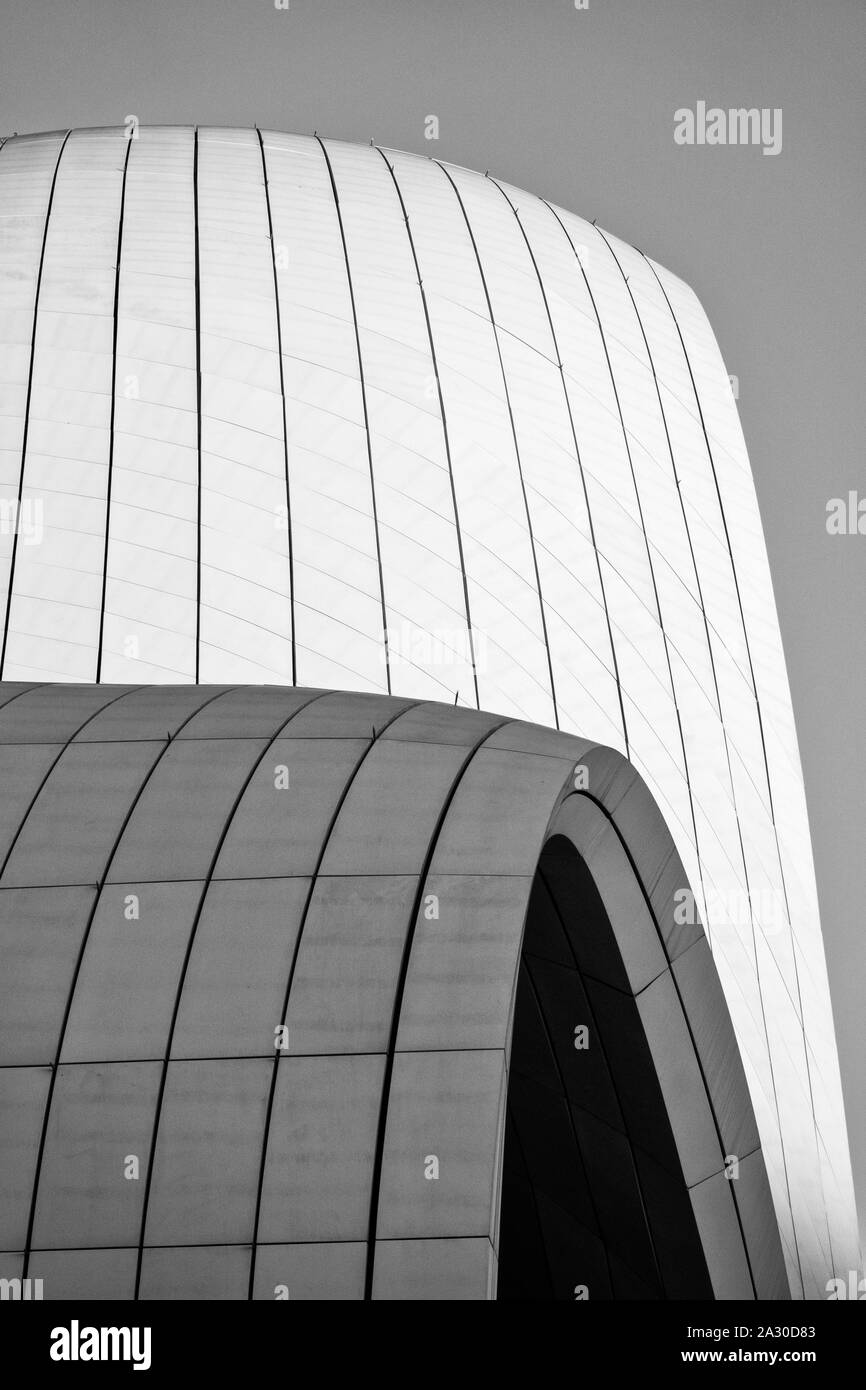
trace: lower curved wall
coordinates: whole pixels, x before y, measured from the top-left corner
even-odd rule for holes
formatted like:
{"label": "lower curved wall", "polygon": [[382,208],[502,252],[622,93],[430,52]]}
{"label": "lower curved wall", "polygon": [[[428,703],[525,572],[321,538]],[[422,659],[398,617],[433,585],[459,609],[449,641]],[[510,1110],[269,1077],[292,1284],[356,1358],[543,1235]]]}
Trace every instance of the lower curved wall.
{"label": "lower curved wall", "polygon": [[677,924],[674,895],[687,880],[663,820],[640,777],[617,752],[565,734],[469,710],[365,694],[268,687],[5,686],[0,687],[0,928],[4,966],[0,1004],[0,1087],[4,1112],[0,1220],[0,1277],[42,1279],[45,1298],[492,1298],[730,1297],[788,1298],[781,1248],[745,1077],[701,924]]}

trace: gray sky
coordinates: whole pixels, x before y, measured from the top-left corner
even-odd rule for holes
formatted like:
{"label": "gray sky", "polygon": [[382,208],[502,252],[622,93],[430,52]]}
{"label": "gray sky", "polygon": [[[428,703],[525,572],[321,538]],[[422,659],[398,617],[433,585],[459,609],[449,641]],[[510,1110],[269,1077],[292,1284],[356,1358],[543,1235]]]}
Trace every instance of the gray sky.
{"label": "gray sky", "polygon": [[[862,1229],[866,1227],[866,1082],[862,1030],[866,985],[866,799],[862,785],[866,764],[866,536],[828,536],[826,502],[854,490],[866,499],[866,349],[862,233],[866,217],[861,141],[866,124],[866,5],[863,0],[593,0],[580,12],[571,0],[291,0],[288,12],[275,10],[274,0],[74,0],[30,0],[19,6],[4,0],[0,57],[0,134],[74,126],[119,124],[131,113],[143,122],[258,125],[382,143],[490,171],[599,222],[671,268],[695,288],[714,326],[730,371],[739,378],[739,404],[761,505],[792,688],[806,782]],[[783,108],[783,148],[774,158],[757,147],[675,145],[673,112],[702,100],[721,107]],[[441,121],[438,145],[424,140],[425,116]]]}

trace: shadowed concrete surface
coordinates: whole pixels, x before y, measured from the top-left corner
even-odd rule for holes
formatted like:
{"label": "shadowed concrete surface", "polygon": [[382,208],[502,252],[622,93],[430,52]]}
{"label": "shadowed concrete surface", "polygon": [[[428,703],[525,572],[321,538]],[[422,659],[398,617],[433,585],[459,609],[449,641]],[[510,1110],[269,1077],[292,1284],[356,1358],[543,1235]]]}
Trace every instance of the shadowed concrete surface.
{"label": "shadowed concrete surface", "polygon": [[679,922],[675,902],[688,881],[659,809],[635,769],[615,750],[568,734],[472,710],[385,696],[270,686],[34,686],[0,686],[0,929],[2,936],[0,1075],[4,1107],[0,1275],[43,1278],[45,1298],[184,1299],[788,1298],[788,1282],[752,1106],[725,1002],[700,921]]}

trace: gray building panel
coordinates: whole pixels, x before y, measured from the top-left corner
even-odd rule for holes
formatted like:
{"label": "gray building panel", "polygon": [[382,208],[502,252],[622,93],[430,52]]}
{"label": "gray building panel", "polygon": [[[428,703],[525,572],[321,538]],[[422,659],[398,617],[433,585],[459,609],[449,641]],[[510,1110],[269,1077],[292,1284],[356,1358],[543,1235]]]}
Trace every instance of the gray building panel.
{"label": "gray building panel", "polygon": [[282,1244],[309,1241],[359,1241],[366,1237],[369,1208],[370,1183],[384,1064],[383,1055],[286,1057],[279,1059],[273,1109],[267,1139],[258,1240]]}
{"label": "gray building panel", "polygon": [[49,1065],[54,1060],[61,1039],[70,986],[97,897],[96,886],[66,886],[0,890],[0,920],[3,945],[0,978],[0,1066]]}
{"label": "gray building panel", "polygon": [[[65,1064],[56,1069],[56,1082],[48,1098],[44,1121],[44,1150],[31,1175],[35,1212],[30,1249],[123,1246],[137,1242],[143,1205],[149,1146],[160,1075],[159,1062],[117,1061],[113,1059],[82,1064]],[[130,1159],[137,1160],[139,1178],[124,1177]]]}
{"label": "gray building panel", "polygon": [[[188,961],[172,1038],[172,1057],[268,1056],[273,1052],[275,1023],[281,1016],[285,986],[310,886],[309,878],[246,878],[208,884]],[[159,1050],[164,1049],[167,1026]]]}
{"label": "gray building panel", "polygon": [[[721,1173],[730,1149],[757,1136],[730,1022],[703,937],[673,960],[649,890],[676,851],[655,808],[631,812],[631,841],[616,829],[639,783],[616,752],[559,734],[478,718],[449,741],[445,708],[374,697],[381,736],[359,739],[371,697],[308,692],[310,701],[252,686],[204,737],[153,743],[159,690],[141,708],[147,740],[105,723],[103,739],[78,744],[84,787],[115,786],[117,767],[106,754],[138,750],[147,767],[90,846],[100,874],[94,886],[2,889],[7,947],[25,942],[29,964],[14,977],[21,1022],[11,1029],[0,1075],[9,1096],[5,1164],[10,1176],[0,1247],[49,1281],[46,1297],[61,1297],[79,1270],[80,1286],[136,1298],[314,1297],[477,1298],[518,1296],[538,1254],[549,1296],[573,1298],[573,1284],[590,1281],[594,1297],[781,1295],[786,1276],[759,1147],[747,1154],[745,1201]],[[328,815],[311,771],[277,791],[269,766],[277,753],[291,769],[313,745],[321,751]],[[166,830],[181,838],[182,769],[193,775],[201,803],[195,831],[176,854]],[[55,1020],[31,1067],[16,1065],[27,1014]],[[200,687],[195,708],[215,709],[226,692]],[[301,842],[307,873],[278,876]],[[328,716],[317,736],[299,722],[318,708]],[[211,876],[231,841],[233,877]],[[575,742],[591,785],[575,790]],[[296,801],[295,816],[274,815],[274,796]],[[590,1049],[575,1049],[576,1024],[589,1025]],[[308,800],[318,848],[299,815]],[[176,709],[174,687],[165,687],[167,723]]]}
{"label": "gray building panel", "polygon": [[406,932],[417,893],[418,876],[398,875],[328,876],[320,873],[316,880],[297,957],[286,1018],[292,1054],[384,1053],[387,1044]]}
{"label": "gray building panel", "polygon": [[102,887],[82,955],[63,1038],[60,1062],[93,1062],[108,1057],[119,1060],[150,1059],[162,1055],[186,950],[204,885],[195,881],[107,884]]}
{"label": "gray building panel", "polygon": [[[0,1098],[2,1102],[3,1127],[2,1164],[0,1168],[0,1248],[7,1252],[24,1249],[27,1237],[27,1226],[33,1176],[35,1170],[51,1074],[47,1067],[3,1066],[0,1070]],[[14,1277],[18,1270],[7,1277]]]}

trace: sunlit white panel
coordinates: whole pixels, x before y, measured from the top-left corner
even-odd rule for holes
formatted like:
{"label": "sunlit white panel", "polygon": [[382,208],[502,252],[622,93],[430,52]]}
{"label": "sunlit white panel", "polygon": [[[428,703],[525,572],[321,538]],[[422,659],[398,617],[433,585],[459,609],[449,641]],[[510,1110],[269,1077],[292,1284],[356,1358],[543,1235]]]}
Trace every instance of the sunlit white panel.
{"label": "sunlit white panel", "polygon": [[583,249],[595,234],[591,226],[558,210],[547,214],[564,251],[571,251],[570,276],[559,281],[559,294],[550,301],[601,560],[606,601],[611,618],[624,704],[630,755],[641,765],[663,808],[693,882],[698,884],[694,830],[678,723],[653,582],[653,576],[628,449],[617,405],[616,380],[609,363],[590,287],[597,288],[590,276],[592,266]]}
{"label": "sunlit white panel", "polygon": [[105,601],[100,674],[107,681],[133,680],[162,682],[195,680],[198,488],[195,215],[193,188],[194,132],[187,128],[139,127],[130,144],[125,187],[118,307],[114,434]]}
{"label": "sunlit white panel", "polygon": [[393,687],[413,696],[476,703],[468,624],[447,449],[434,362],[409,231],[391,171],[377,149],[327,141],[326,146],[339,199],[357,317],[377,511],[379,545],[384,576],[389,662]]}
{"label": "sunlit white panel", "polygon": [[[462,202],[467,174],[434,166],[431,173],[442,182],[429,217],[417,218],[417,251],[431,315],[446,413],[474,631],[478,641],[477,662],[481,705],[495,710],[507,708],[506,699],[526,718],[555,722],[547,647],[538,592],[531,535],[509,409],[508,392],[484,290],[484,283]],[[415,190],[408,157],[395,164],[414,230],[412,207]],[[432,242],[452,248],[446,266],[432,250]]]}
{"label": "sunlit white panel", "polygon": [[[709,888],[707,922],[720,973],[732,991],[731,1010],[740,1038],[749,1037],[749,1050],[763,1071],[765,1102],[771,1061],[763,1013],[755,1015],[756,979],[748,992],[736,982],[749,980],[749,954],[754,951],[753,938],[767,930],[773,974],[784,976],[780,984],[795,991],[783,896],[771,849],[765,842],[761,876],[750,872],[739,843],[740,814],[748,822],[747,808],[736,802],[734,775],[727,770],[732,753],[720,720],[715,668],[708,664],[711,651],[719,658],[719,632],[693,604],[680,609],[673,605],[668,623],[669,643],[689,756],[690,782],[698,816],[701,860]],[[655,369],[660,405],[682,493],[688,490],[692,474],[708,467],[705,445],[697,421],[683,404],[692,392],[675,326],[649,266],[635,249],[609,238],[635,301],[635,324],[640,314],[641,341],[625,339],[638,362],[645,356]],[[694,545],[688,520],[675,495],[668,499],[670,518],[666,526],[664,511],[658,513],[654,526],[658,555],[663,556],[665,529],[674,541],[672,548],[680,557],[694,555],[692,593],[698,587],[704,552]],[[749,694],[743,681],[735,682],[735,692],[750,713]],[[636,438],[633,454],[636,464],[648,454],[643,440]],[[700,690],[691,689],[694,671],[700,672]],[[660,564],[657,571],[661,588],[667,568]],[[781,1005],[795,1016],[790,997]],[[679,661],[682,650],[688,652],[687,664]],[[703,706],[692,696],[703,694]]]}
{"label": "sunlit white panel", "polygon": [[[812,1041],[808,1035],[804,1046],[809,1048],[810,1074],[805,1077],[810,1089],[809,1108],[805,1112],[808,1116],[813,1105],[819,1129],[817,1136],[817,1157],[821,1162],[822,1148],[822,1138],[819,1131],[828,1125],[837,1132],[840,1128],[841,1108],[841,1096],[836,1107],[831,1100],[827,1106],[827,1099],[838,1093],[838,1083],[829,1087],[823,1085],[820,1063],[816,1063],[815,1052]],[[815,981],[820,979],[823,969],[818,972],[813,972],[807,968],[803,970],[802,961],[799,966],[798,977],[795,981],[796,999],[796,1012],[792,1006],[790,999],[791,988],[790,983],[792,971],[790,959],[787,963],[785,987],[786,1000],[780,993],[780,981],[774,980],[773,973],[765,974],[767,982],[765,987],[767,998],[771,1007],[788,1015],[795,1012],[804,1017],[808,1014],[808,1007],[805,1002],[815,997],[816,986]],[[765,789],[759,799],[759,805],[756,809],[763,813],[763,819],[764,823],[760,829],[746,820],[745,829],[746,843],[750,849],[761,841],[765,841],[765,854],[770,847],[767,842],[766,820],[770,812],[770,786],[765,784]],[[815,1175],[809,1178],[810,1165],[802,1166],[800,1171],[795,1173],[791,1180],[798,1186],[807,1188],[813,1195],[813,1204],[821,1205],[822,1199],[822,1187],[827,1188],[826,1174],[824,1178],[823,1184],[815,1180]],[[794,929],[796,934],[796,920],[803,915],[803,909],[810,898],[802,895],[795,895],[787,891],[787,906],[790,906]],[[712,436],[708,433],[709,448],[712,452],[714,467],[716,474],[717,482],[727,513],[731,503],[724,503],[723,479],[723,470],[719,470],[716,460],[720,453],[719,442],[714,447]],[[716,385],[713,392],[717,402],[727,403],[727,409],[734,412],[733,400],[725,377],[723,386],[719,386],[719,374],[716,374]],[[677,282],[671,277],[666,277],[659,267],[655,267],[657,272],[671,298],[672,305],[677,296]],[[695,329],[698,339],[705,338],[713,339],[709,328],[702,329],[702,314],[692,312],[695,322]],[[703,348],[699,345],[697,350],[689,350],[689,359],[696,381],[701,381],[701,371],[697,370],[692,362],[692,353],[698,360],[702,353]],[[802,789],[791,784],[790,790],[785,798],[785,802],[796,801],[802,802]],[[817,912],[812,922],[812,929],[808,930],[808,937],[812,943],[812,952],[817,941]],[[767,939],[774,948],[774,962],[778,962],[781,954],[775,934],[768,934]],[[757,766],[749,765],[752,775],[750,780],[755,781],[756,776],[760,777],[760,769],[766,775],[766,769],[763,769],[763,747],[762,758]],[[740,582],[740,598],[737,603],[743,602],[746,610],[742,577],[739,566],[737,572]],[[759,722],[758,735],[766,734],[767,724],[773,724],[773,720],[767,721],[766,719]],[[702,417],[703,424],[711,413],[703,411],[703,391],[699,385],[699,395],[701,395]],[[778,794],[780,787],[777,779],[774,803],[778,802]],[[752,638],[749,642],[749,650],[753,658],[753,643]],[[809,1251],[806,1251],[806,1265],[810,1265]],[[808,842],[808,837],[805,841],[805,852],[809,853]],[[812,1148],[816,1143],[816,1138],[814,1133],[812,1139]],[[788,1136],[791,1145],[791,1130],[788,1126]],[[822,997],[826,1000],[826,987],[822,992]],[[796,1153],[788,1164],[788,1169],[796,1157]],[[767,746],[767,762],[769,762],[769,746]],[[758,912],[759,926],[763,925]],[[680,322],[680,313],[677,313],[677,322]],[[786,875],[784,887],[788,887]],[[761,538],[759,544],[763,547],[763,542]],[[754,669],[758,672],[758,662]],[[773,838],[778,827],[773,830]],[[736,514],[734,510],[727,514]],[[820,1038],[820,1029],[816,1036]],[[774,1050],[774,1059],[778,1060]],[[684,339],[688,339],[684,331]],[[808,1026],[805,1034],[809,1034]],[[784,688],[787,689],[787,681]]]}
{"label": "sunlit white panel", "polygon": [[[761,1105],[756,1100],[756,1109],[762,1114],[764,1125],[778,1123],[774,1114],[777,1110],[772,1075],[772,1060],[766,1039],[754,1031],[755,983],[746,987],[746,993],[736,1007],[732,1006],[732,1013],[739,1018],[741,1033],[747,1040],[750,1036],[753,1050],[753,1069],[761,1094]],[[640,343],[635,341],[634,332],[629,336],[628,316],[622,312],[618,323],[609,303],[605,305],[602,317],[607,334],[609,325],[610,338],[614,340],[614,350],[610,356],[618,358],[620,373],[628,376],[629,372],[635,370],[633,364],[640,361]],[[646,420],[641,421],[630,407],[635,395],[640,400],[635,381],[626,384],[621,394],[621,402],[627,399],[630,403],[628,414],[624,413],[631,427],[630,433],[632,457],[636,467],[636,477],[644,478],[644,467],[637,460],[648,462],[645,455],[652,454],[652,450],[641,449],[641,444],[646,437],[647,427]],[[705,885],[715,891],[720,888],[724,894],[732,893],[736,887],[738,875],[734,876],[731,861],[737,850],[736,842],[730,842],[727,855],[720,845],[722,853],[710,872],[704,875]],[[684,647],[687,629],[682,626],[689,610],[671,605],[676,596],[675,590],[669,587],[665,590],[665,580],[661,585],[660,594],[667,593],[668,602],[667,609],[671,626],[669,636],[669,651],[678,653],[678,643]],[[665,517],[663,505],[658,505],[657,495],[650,484],[645,489],[649,501],[643,517],[656,516],[655,528],[650,521],[647,529],[654,530],[659,542],[663,536],[671,547],[676,543],[676,532]],[[689,702],[681,697],[679,689],[699,660],[700,644],[693,641],[689,651],[688,663],[680,663],[677,656],[671,657],[682,717],[686,715]],[[740,934],[739,939],[727,938],[725,949],[728,956],[734,951],[742,950],[744,943],[742,932],[750,930],[751,924],[747,918],[726,923]],[[700,711],[700,705],[692,700],[692,717]],[[665,577],[672,576],[672,568],[668,566],[662,570]],[[784,1172],[780,1172],[778,1188],[783,1189]],[[773,1094],[772,1103],[768,1104],[768,1082]],[[655,416],[659,416],[658,395],[655,399]],[[707,869],[707,856],[702,854],[702,866]],[[632,330],[637,326],[632,307]],[[696,807],[696,819],[702,824],[700,813]],[[658,430],[654,439],[658,448],[659,441]],[[617,350],[619,344],[624,344],[624,351]],[[704,836],[702,848],[707,846],[706,836]],[[591,267],[592,258],[591,254],[587,257]],[[603,286],[599,291],[599,299],[603,293]],[[728,972],[728,983],[731,978],[731,972]],[[593,234],[587,230],[588,239]],[[726,868],[726,858],[731,874]],[[685,692],[689,691],[690,687],[686,685]],[[625,356],[630,349],[630,357]],[[661,443],[666,443],[662,435]],[[692,632],[693,639],[698,635]],[[644,401],[648,400],[645,392]],[[696,747],[693,739],[692,748]],[[658,549],[664,548],[660,543]]]}
{"label": "sunlit white panel", "polygon": [[264,131],[263,136],[268,177],[281,323],[288,440],[298,682],[316,685],[334,683],[360,689],[386,689],[384,629],[371,480],[354,319],[339,218],[326,160],[318,140]]}
{"label": "sunlit white panel", "polygon": [[[649,273],[645,262],[635,250],[597,232],[592,255],[607,289],[599,292],[609,351],[619,385],[620,400],[640,497],[643,521],[651,547],[654,577],[685,745],[691,796],[696,818],[703,880],[707,890],[709,932],[731,918],[724,905],[729,901],[736,907],[746,889],[758,886],[749,876],[739,849],[736,802],[731,777],[724,783],[729,752],[721,724],[709,643],[709,628],[704,619],[687,513],[681,498],[681,481],[658,376],[667,364],[656,365],[635,298],[641,276]],[[773,887],[771,860],[766,860],[761,888]],[[749,919],[741,923],[741,930],[751,930]]]}
{"label": "sunlit white panel", "polygon": [[[562,728],[585,729],[605,742],[624,745],[609,627],[566,390],[539,268],[533,261],[520,221],[527,199],[518,208],[493,181],[476,179],[466,193],[466,204],[488,282],[508,389],[535,547],[560,724]],[[532,344],[527,334],[527,325],[532,324]]]}
{"label": "sunlit white panel", "polygon": [[199,680],[203,680],[292,680],[292,636],[286,512],[287,501],[283,409],[273,263],[261,149],[256,131],[199,129],[197,153],[197,215],[200,309],[201,477]]}
{"label": "sunlit white panel", "polygon": [[787,680],[758,508],[735,404],[712,330],[690,289],[659,266],[653,266],[667,294],[683,338],[700,399],[702,420],[714,462],[721,502],[731,519],[730,538],[762,716],[762,729],[773,796],[773,819],[778,833],[790,913],[812,1077],[812,1100],[818,1132],[818,1148],[836,1262],[855,1267],[857,1257],[851,1222],[842,1215],[851,1209],[852,1189],[848,1164],[839,1165],[831,1156],[847,1149],[846,1126],[832,1030],[804,796]]}
{"label": "sunlit white panel", "polygon": [[24,505],[44,510],[44,533],[39,545],[17,547],[4,676],[92,680],[95,676],[103,576],[112,381],[115,275],[123,167],[127,146],[124,129],[74,131],[68,139],[59,168],[47,236],[37,318],[23,495]]}
{"label": "sunlit white panel", "polygon": [[[766,963],[759,975],[768,1020],[768,1055],[775,1072],[783,1067],[796,1083],[788,1083],[788,1091],[799,1098],[800,1107],[782,1116],[782,1131],[786,1138],[783,1173],[770,1169],[778,1204],[782,1176],[800,1191],[810,1192],[813,1209],[811,1221],[821,1223],[821,1181],[816,1169],[818,1147],[813,1127],[804,1128],[804,1117],[810,1116],[815,1086],[806,1065],[807,1044],[802,1023],[801,991],[787,919],[789,897],[781,878],[764,769],[760,722],[751,690],[744,697],[742,683],[735,678],[724,687],[726,668],[724,656],[719,663],[722,677],[722,704],[726,712],[745,857],[749,867],[757,948]],[[720,611],[743,627],[735,589],[722,611],[714,605],[709,613],[718,620]],[[795,1041],[780,1052],[779,1029],[788,1027]],[[791,1273],[796,1288],[802,1259]],[[733,571],[728,560],[728,585],[732,585]],[[804,1156],[799,1138],[805,1134],[807,1141]],[[692,391],[692,410],[699,415]],[[711,460],[705,441],[705,459]]]}
{"label": "sunlit white panel", "polygon": [[37,290],[45,226],[54,175],[65,137],[61,132],[6,141],[0,153],[0,510],[0,605],[5,630],[13,549],[21,546],[38,544],[42,522],[40,509],[34,498],[28,511],[18,511]]}

